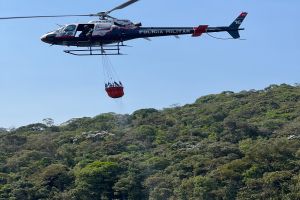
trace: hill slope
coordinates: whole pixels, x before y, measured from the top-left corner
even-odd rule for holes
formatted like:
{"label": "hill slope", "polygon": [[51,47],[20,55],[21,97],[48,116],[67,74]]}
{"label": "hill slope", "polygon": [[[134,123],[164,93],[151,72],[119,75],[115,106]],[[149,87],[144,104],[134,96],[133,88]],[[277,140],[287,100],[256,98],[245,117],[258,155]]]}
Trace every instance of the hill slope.
{"label": "hill slope", "polygon": [[91,118],[73,119],[60,126],[47,126],[43,124],[32,124],[8,133],[4,131],[0,134],[0,199],[138,199],[188,199],[300,199],[300,88],[287,85],[273,85],[261,91],[225,92],[200,98],[193,104],[161,110],[149,109],[138,110],[131,115],[104,114]]}

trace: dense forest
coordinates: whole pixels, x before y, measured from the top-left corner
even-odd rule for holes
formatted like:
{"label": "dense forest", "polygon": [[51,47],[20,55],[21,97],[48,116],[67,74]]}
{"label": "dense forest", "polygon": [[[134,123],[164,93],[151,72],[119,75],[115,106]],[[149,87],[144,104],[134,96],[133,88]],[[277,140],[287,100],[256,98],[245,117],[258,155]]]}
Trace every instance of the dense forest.
{"label": "dense forest", "polygon": [[102,114],[92,118],[86,117],[71,120],[58,126],[54,125],[51,119],[44,120],[44,122],[21,127],[12,130],[0,129],[0,200],[36,200],[40,199],[63,200],[101,200],[120,199],[143,200],[147,199],[156,200],[247,199],[300,199],[300,86],[281,85],[272,85],[262,90],[243,91],[238,93],[227,91],[220,94],[201,97],[195,103],[183,106],[174,106],[160,110],[152,109],[139,110],[130,115],[121,115],[112,113]]}

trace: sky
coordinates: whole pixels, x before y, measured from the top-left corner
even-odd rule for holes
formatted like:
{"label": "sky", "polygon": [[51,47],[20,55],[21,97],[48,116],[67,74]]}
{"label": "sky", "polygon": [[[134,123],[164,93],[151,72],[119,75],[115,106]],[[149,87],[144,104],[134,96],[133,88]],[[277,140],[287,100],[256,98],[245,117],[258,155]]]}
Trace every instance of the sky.
{"label": "sky", "polygon": [[[1,55],[0,64],[0,127],[17,127],[33,123],[41,122],[45,118],[53,118],[57,125],[72,118],[85,117],[92,117],[102,113],[112,112],[124,114],[133,112],[138,109],[147,108],[163,109],[175,104],[183,105],[192,103],[201,96],[228,91],[238,92],[242,90],[262,89],[272,84],[279,84],[283,83],[292,84],[300,82],[300,47],[299,27],[300,11],[300,0],[228,0],[224,1],[216,0],[191,0],[185,1],[163,0],[141,0],[135,4],[123,10],[115,12],[111,15],[118,18],[129,19],[135,22],[142,22],[143,26],[196,26],[201,25],[220,26],[229,25],[243,11],[250,13],[242,25],[246,30],[240,33],[245,40],[217,40],[205,35],[198,38],[187,36],[182,36],[178,39],[171,37],[154,38],[150,41],[140,39],[127,42],[133,48],[123,48],[122,52],[129,55],[110,57],[112,63],[125,87],[125,96],[117,101],[108,98],[104,90],[104,77],[102,67],[101,57],[76,57],[63,53],[65,47],[59,46],[50,46],[41,42],[40,38],[43,34],[58,28],[57,24],[84,23],[94,18],[84,17],[7,21],[0,21],[0,51]],[[25,1],[15,0],[0,0],[0,17],[31,15],[86,14],[108,10],[124,2],[121,0],[29,0]],[[226,33],[219,33],[215,36],[226,38],[230,36]]]}

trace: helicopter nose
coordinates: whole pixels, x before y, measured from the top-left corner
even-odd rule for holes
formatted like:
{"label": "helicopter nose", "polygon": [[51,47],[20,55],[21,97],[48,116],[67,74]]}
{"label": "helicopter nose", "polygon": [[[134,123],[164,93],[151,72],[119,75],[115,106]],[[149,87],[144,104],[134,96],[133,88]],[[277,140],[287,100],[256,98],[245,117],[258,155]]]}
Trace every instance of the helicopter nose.
{"label": "helicopter nose", "polygon": [[41,37],[41,41],[45,42],[46,43],[52,44],[54,41],[55,35],[51,34],[46,34]]}
{"label": "helicopter nose", "polygon": [[47,35],[44,35],[41,37],[41,41],[46,42],[47,42]]}

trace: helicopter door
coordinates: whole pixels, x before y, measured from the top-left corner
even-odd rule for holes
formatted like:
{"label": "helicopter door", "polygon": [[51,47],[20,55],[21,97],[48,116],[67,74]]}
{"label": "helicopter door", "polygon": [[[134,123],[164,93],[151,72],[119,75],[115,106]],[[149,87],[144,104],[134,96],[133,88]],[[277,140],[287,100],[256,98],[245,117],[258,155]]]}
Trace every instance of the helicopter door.
{"label": "helicopter door", "polygon": [[86,38],[92,31],[93,33],[94,28],[94,24],[79,24],[76,31],[75,37],[84,38]]}
{"label": "helicopter door", "polygon": [[103,36],[105,35],[112,30],[112,24],[110,23],[98,23],[100,24],[96,24],[95,27],[93,34],[93,36]]}

